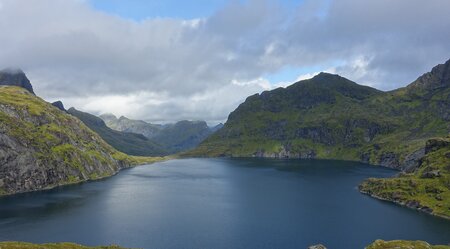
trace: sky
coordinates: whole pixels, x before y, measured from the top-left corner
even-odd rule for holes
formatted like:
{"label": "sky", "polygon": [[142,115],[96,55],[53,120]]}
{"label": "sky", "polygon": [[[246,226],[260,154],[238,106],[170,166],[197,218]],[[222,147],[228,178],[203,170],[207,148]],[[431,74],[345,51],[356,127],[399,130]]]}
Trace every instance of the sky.
{"label": "sky", "polygon": [[224,122],[232,111],[249,96],[263,91],[286,86],[300,80],[310,78],[322,71],[338,74],[358,83],[386,91],[405,86],[436,65],[450,59],[450,1],[446,0],[251,0],[163,0],[0,0],[0,68],[21,67],[31,81],[37,95],[48,101],[62,100],[65,106],[96,114],[108,113],[158,123],[166,123],[181,120],[205,120],[210,124]]}

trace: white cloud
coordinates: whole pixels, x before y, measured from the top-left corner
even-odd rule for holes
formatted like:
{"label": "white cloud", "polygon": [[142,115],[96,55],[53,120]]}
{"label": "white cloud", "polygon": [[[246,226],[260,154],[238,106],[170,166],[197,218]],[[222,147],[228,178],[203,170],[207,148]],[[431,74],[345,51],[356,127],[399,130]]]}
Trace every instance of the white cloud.
{"label": "white cloud", "polygon": [[[329,64],[334,61],[342,61],[342,65],[326,70],[340,74],[357,82],[388,90],[405,85],[438,63],[444,62],[450,57],[449,34],[450,18],[447,12],[450,7],[450,1],[442,0],[387,0],[367,1],[351,0],[327,1],[307,0],[296,9],[285,10],[276,1],[266,0],[232,1],[211,16],[190,20],[163,18],[146,19],[138,22],[94,10],[85,0],[0,0],[0,67],[20,67],[24,69],[33,83],[37,94],[49,100],[61,99],[68,105],[96,113],[108,112],[146,120],[165,121],[189,119],[222,120],[249,95],[268,89],[287,85],[292,82],[269,82],[261,76],[274,73],[286,66],[298,68]],[[300,76],[297,80],[312,76],[316,73],[312,72]]]}

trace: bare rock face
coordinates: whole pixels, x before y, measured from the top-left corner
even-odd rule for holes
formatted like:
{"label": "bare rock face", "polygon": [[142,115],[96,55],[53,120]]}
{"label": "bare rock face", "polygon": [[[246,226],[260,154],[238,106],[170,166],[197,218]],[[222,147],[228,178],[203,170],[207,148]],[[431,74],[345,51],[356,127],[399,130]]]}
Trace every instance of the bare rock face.
{"label": "bare rock face", "polygon": [[17,86],[27,89],[29,92],[34,94],[33,88],[29,80],[23,71],[19,69],[4,69],[0,71],[0,85]]}
{"label": "bare rock face", "polygon": [[438,89],[450,85],[450,59],[446,63],[437,65],[429,72],[424,74],[415,81],[408,86],[410,91],[426,89],[431,90]]}

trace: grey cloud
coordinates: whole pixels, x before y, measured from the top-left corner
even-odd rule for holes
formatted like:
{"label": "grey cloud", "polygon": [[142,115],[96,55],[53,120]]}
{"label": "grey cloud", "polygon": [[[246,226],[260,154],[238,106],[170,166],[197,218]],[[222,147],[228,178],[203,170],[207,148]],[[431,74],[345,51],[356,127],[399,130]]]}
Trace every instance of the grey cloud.
{"label": "grey cloud", "polygon": [[107,112],[153,121],[172,121],[180,119],[203,119],[211,121],[223,120],[247,96],[268,88],[267,84],[256,81],[247,85],[233,84],[234,79],[244,83],[272,73],[287,65],[294,67],[308,67],[340,62],[333,70],[355,81],[387,90],[403,86],[436,64],[450,58],[449,34],[450,18],[447,12],[450,7],[450,1],[442,0],[378,0],[374,1],[342,0],[329,1],[307,0],[295,9],[286,9],[276,1],[265,0],[233,1],[211,16],[196,20],[182,20],[166,18],[157,18],[135,21],[93,10],[86,1],[74,0],[0,0],[0,67],[22,67],[34,83],[36,93],[50,100],[61,99],[68,104],[96,113]]}

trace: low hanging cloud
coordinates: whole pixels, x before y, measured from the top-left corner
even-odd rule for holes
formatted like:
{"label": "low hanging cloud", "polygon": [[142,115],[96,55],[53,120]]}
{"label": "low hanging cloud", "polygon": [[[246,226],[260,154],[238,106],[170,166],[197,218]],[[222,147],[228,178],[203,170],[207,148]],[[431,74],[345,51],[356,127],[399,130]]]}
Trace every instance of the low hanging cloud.
{"label": "low hanging cloud", "polygon": [[[270,82],[262,76],[273,74],[287,66],[300,69],[335,64],[322,69],[347,77],[357,82],[386,90],[404,86],[436,64],[441,63],[450,58],[450,31],[449,0],[381,0],[371,1],[349,0],[307,0],[294,9],[287,9],[283,4],[267,0],[232,1],[211,16],[190,20],[163,18],[150,18],[138,21],[128,19],[96,10],[86,0],[0,0],[0,67],[19,67],[26,71],[33,84],[37,94],[50,101],[60,99],[67,105],[98,114],[107,112],[150,121],[169,122],[184,119],[202,119],[212,123],[225,120],[229,112],[235,108],[249,95],[283,85],[287,82]],[[310,72],[305,75],[298,74],[298,79],[315,74]]]}

